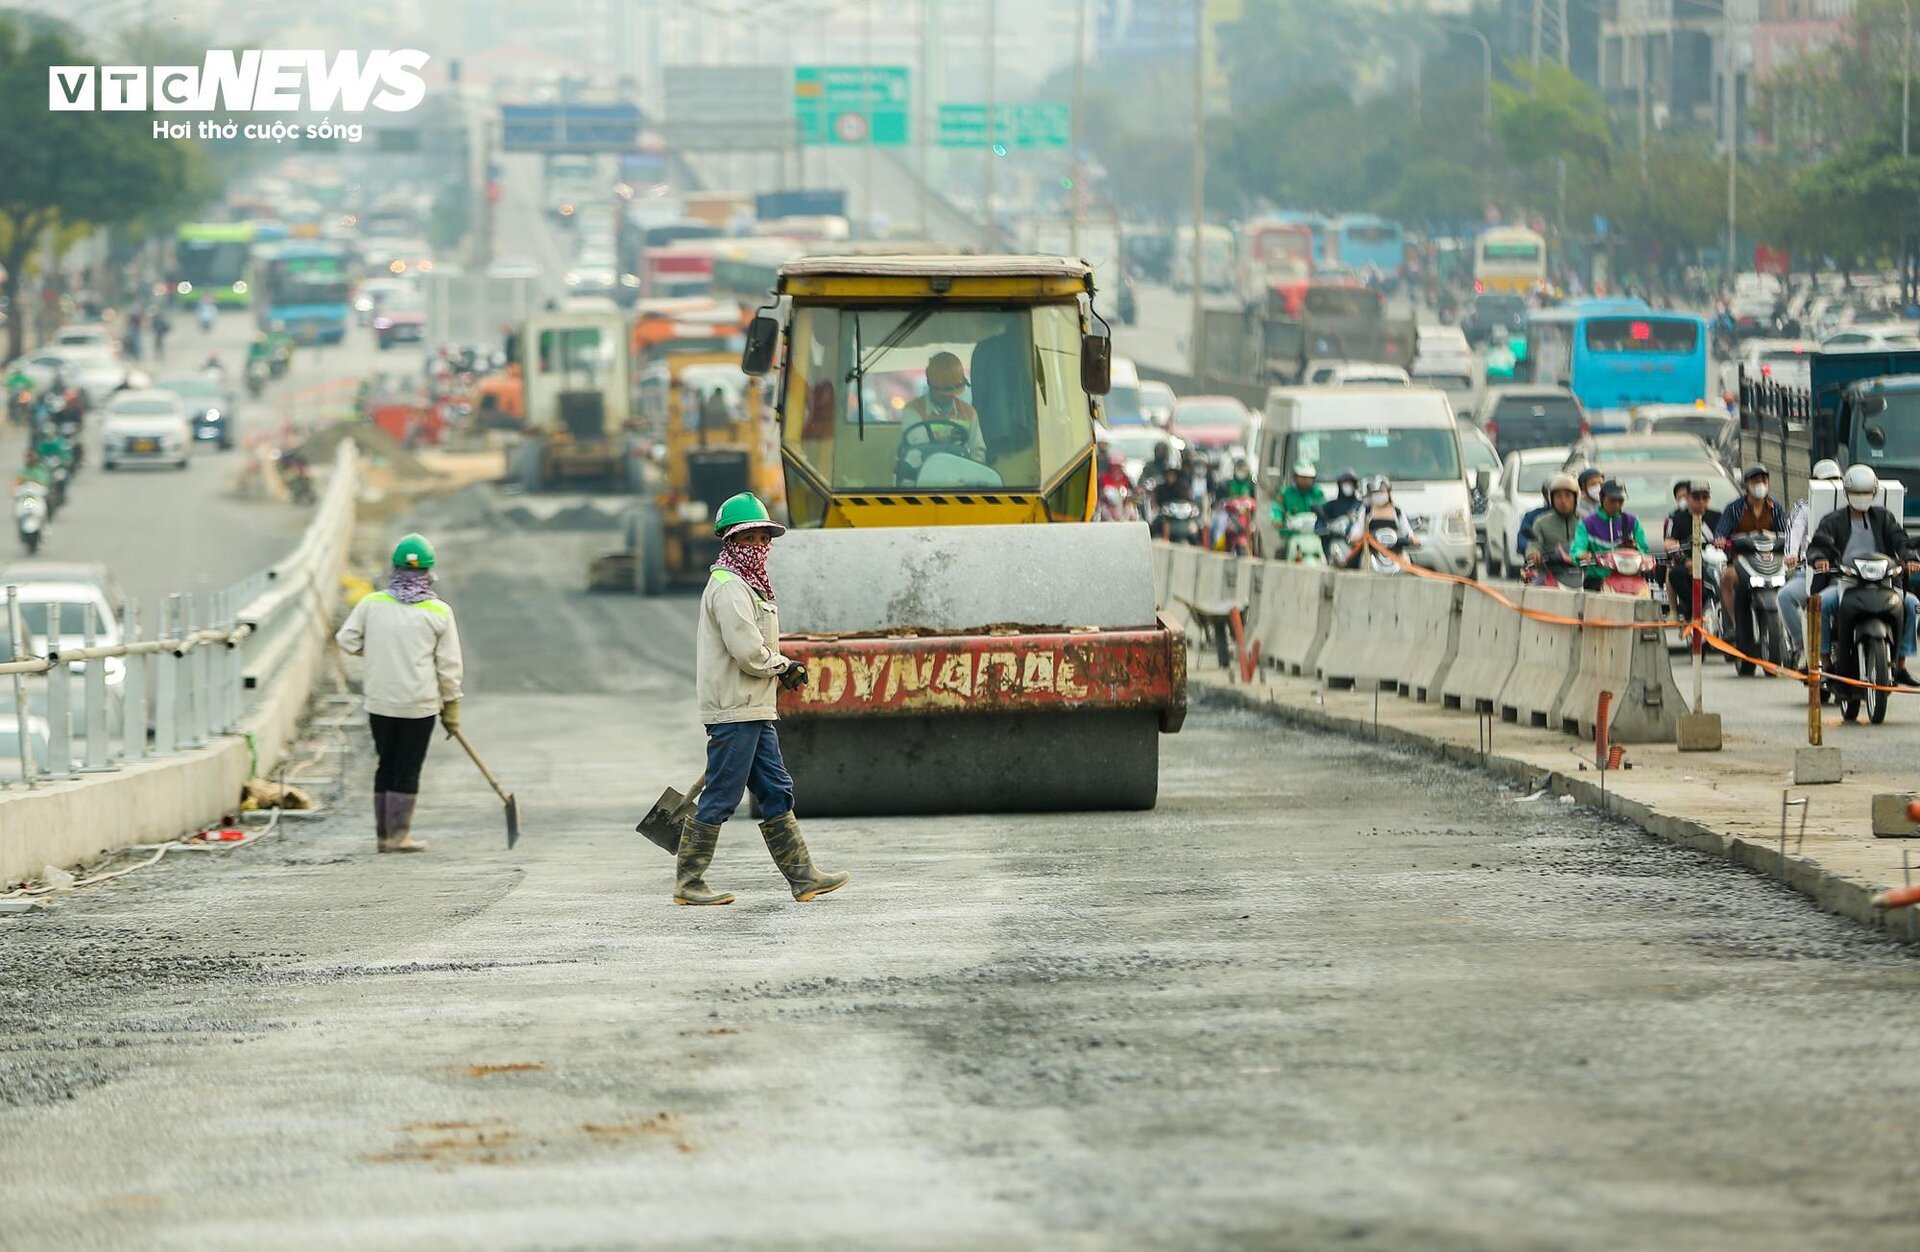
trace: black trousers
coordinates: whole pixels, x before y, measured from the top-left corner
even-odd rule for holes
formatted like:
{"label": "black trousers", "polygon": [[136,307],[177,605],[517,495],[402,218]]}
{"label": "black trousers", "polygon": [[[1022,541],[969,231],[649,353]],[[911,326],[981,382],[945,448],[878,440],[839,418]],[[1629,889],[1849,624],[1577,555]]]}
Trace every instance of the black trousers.
{"label": "black trousers", "polygon": [[434,715],[422,718],[401,718],[370,714],[369,719],[377,757],[374,787],[375,792],[394,792],[412,795],[418,793],[421,772],[437,719]]}

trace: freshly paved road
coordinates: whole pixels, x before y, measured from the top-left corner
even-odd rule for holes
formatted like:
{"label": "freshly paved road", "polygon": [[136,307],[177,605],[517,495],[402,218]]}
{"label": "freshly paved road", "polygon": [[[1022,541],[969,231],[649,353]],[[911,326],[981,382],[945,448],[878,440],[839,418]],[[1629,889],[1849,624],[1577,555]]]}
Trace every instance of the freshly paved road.
{"label": "freshly paved road", "polygon": [[413,518],[438,537],[473,668],[467,728],[521,798],[527,838],[506,853],[499,805],[445,744],[435,744],[419,826],[433,853],[383,860],[371,853],[364,744],[335,813],[228,856],[182,857],[0,927],[0,1176],[8,1180],[8,1236],[24,1248],[624,1247],[647,1243],[813,1246],[1543,1249],[1908,1248],[1919,1212],[1905,1114],[1920,1093],[1906,1045],[1920,1026],[1920,967],[1895,948],[1755,878],[1565,807],[1522,802],[1475,775],[1203,704],[1164,749],[1161,808],[1148,814],[811,821],[818,860],[856,875],[848,889],[806,907],[790,902],[745,819],[729,824],[712,879],[742,896],[726,910],[672,908],[668,860],[629,829],[649,797],[699,768],[689,677],[693,599],[593,598],[578,589],[609,533],[530,529],[500,521],[480,489]]}

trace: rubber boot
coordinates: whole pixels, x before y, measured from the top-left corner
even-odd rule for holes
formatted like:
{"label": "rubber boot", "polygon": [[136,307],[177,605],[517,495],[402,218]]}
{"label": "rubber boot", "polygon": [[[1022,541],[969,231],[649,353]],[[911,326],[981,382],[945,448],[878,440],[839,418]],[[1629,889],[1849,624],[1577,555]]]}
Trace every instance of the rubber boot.
{"label": "rubber boot", "polygon": [[413,794],[392,792],[387,794],[387,832],[379,847],[380,852],[409,853],[426,851],[430,845],[412,840],[409,832],[418,796]]}
{"label": "rubber boot", "polygon": [[811,862],[810,854],[794,814],[790,813],[761,822],[760,827],[771,857],[789,882],[794,898],[798,901],[805,902],[844,886],[850,879],[848,872],[828,873],[817,870]]}
{"label": "rubber boot", "polygon": [[673,900],[677,905],[724,905],[732,903],[735,897],[730,893],[714,891],[703,880],[716,848],[721,827],[689,818],[683,823],[676,864],[676,884]]}
{"label": "rubber boot", "polygon": [[377,840],[377,846],[384,847],[388,836],[388,811],[389,793],[382,791],[375,791],[373,798]]}

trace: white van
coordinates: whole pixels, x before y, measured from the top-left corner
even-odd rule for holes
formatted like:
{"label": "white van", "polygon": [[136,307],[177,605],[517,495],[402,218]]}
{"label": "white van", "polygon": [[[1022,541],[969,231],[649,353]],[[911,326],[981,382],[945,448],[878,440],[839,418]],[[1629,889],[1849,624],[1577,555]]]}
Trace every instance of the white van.
{"label": "white van", "polygon": [[1149,420],[1143,411],[1141,383],[1135,363],[1129,358],[1113,357],[1110,364],[1110,383],[1108,391],[1101,401],[1101,418],[1110,428],[1144,424]]}
{"label": "white van", "polygon": [[1271,521],[1272,505],[1290,481],[1294,465],[1304,460],[1315,465],[1319,479],[1331,498],[1337,475],[1350,468],[1363,480],[1383,473],[1392,481],[1395,504],[1405,512],[1421,545],[1412,556],[1422,566],[1462,576],[1475,574],[1476,547],[1471,494],[1465,474],[1457,423],[1447,395],[1438,388],[1358,385],[1334,388],[1276,387],[1271,390],[1254,438],[1262,552],[1279,552],[1279,536]]}

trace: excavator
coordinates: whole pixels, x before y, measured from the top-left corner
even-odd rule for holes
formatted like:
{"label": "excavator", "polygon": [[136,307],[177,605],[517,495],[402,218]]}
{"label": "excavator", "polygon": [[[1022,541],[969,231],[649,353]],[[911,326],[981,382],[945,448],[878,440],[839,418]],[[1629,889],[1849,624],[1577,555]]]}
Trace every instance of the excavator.
{"label": "excavator", "polygon": [[1112,341],[1093,331],[1093,271],[1081,261],[1045,256],[854,255],[798,257],[779,268],[771,303],[750,322],[740,367],[752,377],[780,371],[776,397],[790,531],[773,545],[770,569],[780,596],[783,653],[807,665],[812,681],[780,696],[783,750],[807,812],[818,815],[1149,809],[1157,803],[1159,735],[1179,730],[1186,710],[1185,639],[1155,608],[1148,531],[1139,523],[1092,523],[1097,502],[1095,416],[1108,382]]}

